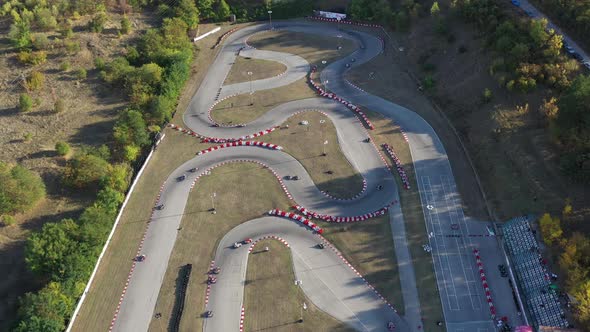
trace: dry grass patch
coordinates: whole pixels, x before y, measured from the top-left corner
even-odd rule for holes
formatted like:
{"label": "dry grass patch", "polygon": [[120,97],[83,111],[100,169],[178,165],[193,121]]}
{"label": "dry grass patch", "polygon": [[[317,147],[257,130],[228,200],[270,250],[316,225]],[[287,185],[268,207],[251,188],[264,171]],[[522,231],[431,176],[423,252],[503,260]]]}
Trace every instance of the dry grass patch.
{"label": "dry grass patch", "polygon": [[347,224],[325,223],[320,224],[325,230],[324,236],[340,250],[346,258],[364,277],[372,285],[403,315],[404,307],[396,257],[388,214],[367,221]]}
{"label": "dry grass patch", "polygon": [[[258,80],[273,77],[286,71],[288,69],[284,64],[274,61],[250,58],[249,57],[237,56],[229,73],[224,82],[225,85],[236,83],[246,82],[250,80]],[[248,72],[252,72],[252,75],[248,75]]]}
{"label": "dry grass patch", "polygon": [[[153,320],[149,331],[165,331],[170,319],[176,295],[176,280],[179,268],[188,263],[193,264],[192,275],[188,286],[183,318],[181,322],[181,331],[201,331],[203,319],[200,315],[204,310],[206,282],[206,274],[220,239],[229,231],[241,223],[261,216],[267,211],[274,208],[287,209],[289,202],[273,174],[257,164],[247,163],[223,165],[213,170],[210,175],[199,180],[189,198],[173,252],[170,259],[154,312],[162,313],[162,318]],[[213,215],[208,211],[211,207],[211,194],[216,192],[215,206],[218,214]],[[244,197],[248,197],[248,204],[244,204]]]}
{"label": "dry grass patch", "polygon": [[[245,318],[245,331],[259,331],[270,330],[279,332],[296,331],[353,331],[319,309],[309,301],[299,287],[294,285],[295,276],[293,272],[293,265],[290,250],[276,240],[264,240],[257,244],[256,249],[249,257],[244,296]],[[270,252],[259,252],[258,250],[269,246]],[[307,304],[307,309],[303,310],[303,303]],[[304,319],[302,323],[298,323],[300,318]]]}
{"label": "dry grass patch", "polygon": [[318,95],[308,86],[305,79],[301,79],[288,85],[273,89],[259,91],[255,91],[252,95],[248,94],[243,94],[229,98],[221,102],[214,107],[211,112],[211,116],[217,123],[230,125],[233,124],[242,124],[250,122],[264,114],[270,110],[286,102],[315,97]]}
{"label": "dry grass patch", "polygon": [[[295,115],[287,120],[280,128],[267,136],[266,140],[282,146],[286,152],[293,156],[304,166],[319,189],[339,198],[350,198],[362,191],[362,177],[352,166],[341,151],[336,134],[336,129],[331,121],[322,113],[312,111]],[[299,125],[302,120],[308,121],[309,125]],[[327,156],[321,156],[325,152]],[[325,140],[329,143],[324,145]],[[324,123],[320,123],[323,119]]]}
{"label": "dry grass patch", "polygon": [[[412,161],[409,146],[401,134],[400,127],[391,120],[373,112],[367,111],[369,118],[376,128],[370,132],[376,144],[380,146],[383,142],[392,146],[404,166],[410,182],[412,190],[405,190],[397,173],[394,174],[398,185],[402,210],[404,218],[407,239],[416,277],[416,284],[424,321],[424,331],[442,331],[440,327],[436,326],[436,322],[443,319],[442,307],[434,273],[432,256],[421,248],[423,244],[428,243],[422,206],[418,190]],[[390,157],[386,157],[387,162],[392,165]]]}

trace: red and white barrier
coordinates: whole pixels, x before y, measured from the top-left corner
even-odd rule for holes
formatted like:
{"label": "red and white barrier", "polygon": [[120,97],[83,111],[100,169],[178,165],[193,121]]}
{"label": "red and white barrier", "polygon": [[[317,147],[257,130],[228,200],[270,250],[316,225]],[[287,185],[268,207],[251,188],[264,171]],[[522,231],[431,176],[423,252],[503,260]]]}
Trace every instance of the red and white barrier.
{"label": "red and white barrier", "polygon": [[349,25],[353,25],[367,27],[378,28],[382,28],[382,26],[378,24],[371,23],[357,22],[359,21],[342,20],[338,21],[337,19],[334,19],[316,16],[308,16],[307,18],[312,20],[323,21],[321,22],[339,23]]}
{"label": "red and white barrier", "polygon": [[239,331],[242,332],[244,331],[244,326],[245,310],[243,306],[242,305],[241,310],[240,323],[240,327]]}
{"label": "red and white barrier", "polygon": [[252,146],[261,147],[273,150],[282,150],[282,147],[275,144],[257,141],[236,141],[232,142],[226,143],[208,148],[197,152],[197,155],[202,155],[206,153],[221,149],[230,147],[247,146]]}
{"label": "red and white barrier", "polygon": [[276,209],[273,209],[268,212],[269,215],[273,215],[287,218],[295,220],[307,226],[318,233],[318,234],[322,234],[323,233],[323,229],[322,229],[314,223],[308,219],[303,216],[293,213],[280,210]]}
{"label": "red and white barrier", "polygon": [[221,44],[224,39],[232,33],[239,29],[239,26],[228,31],[221,35],[216,43],[213,47],[213,48],[217,48]]}
{"label": "red and white barrier", "polygon": [[481,260],[480,254],[478,249],[474,249],[473,252],[475,256],[480,276],[481,281],[483,286],[487,302],[488,303],[492,319],[495,319],[496,315],[496,309],[495,309],[491,295],[491,293],[483,267]]}
{"label": "red and white barrier", "polygon": [[320,85],[314,82],[312,78],[312,74],[316,72],[317,68],[315,66],[311,68],[310,76],[309,74],[308,79],[309,82],[320,95],[337,101],[343,104],[352,110],[358,117],[362,119],[368,128],[372,130],[375,129],[373,125],[366,115],[361,109],[361,108],[355,105],[340,97],[333,93],[325,91]]}
{"label": "red and white barrier", "polygon": [[292,206],[292,208],[300,212],[305,216],[326,221],[326,222],[347,223],[363,221],[376,217],[381,216],[386,214],[390,207],[399,202],[395,200],[382,208],[376,211],[361,215],[357,216],[348,216],[346,217],[342,216],[338,216],[324,215],[307,209],[301,206],[297,205]]}
{"label": "red and white barrier", "polygon": [[405,189],[410,189],[410,187],[409,180],[404,168],[396,154],[391,146],[386,143],[382,144],[382,145],[389,155],[394,162],[394,163],[402,182]]}
{"label": "red and white barrier", "polygon": [[202,137],[202,136],[193,131],[192,130],[183,128],[174,124],[171,123],[167,126],[175,130],[197,138]]}

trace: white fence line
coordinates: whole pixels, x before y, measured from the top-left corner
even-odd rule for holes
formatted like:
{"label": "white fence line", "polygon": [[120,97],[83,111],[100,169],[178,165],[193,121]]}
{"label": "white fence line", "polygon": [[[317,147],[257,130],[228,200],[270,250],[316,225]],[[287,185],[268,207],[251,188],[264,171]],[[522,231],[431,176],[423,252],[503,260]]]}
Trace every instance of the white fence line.
{"label": "white fence line", "polygon": [[194,38],[193,41],[194,42],[195,42],[210,35],[219,31],[220,29],[220,27],[216,27],[216,28],[200,36]]}
{"label": "white fence line", "polygon": [[[110,243],[121,217],[127,203],[133,192],[135,186],[139,180],[141,176],[153,154],[156,149],[154,147],[147,157],[142,167],[141,167],[129,189],[124,201],[121,206],[110,233],[100,254],[97,261],[93,271],[88,281],[83,293],[80,298],[68,324],[66,332],[70,332],[72,328],[76,318],[88,292],[103,257]],[[159,142],[165,137],[163,135]]]}

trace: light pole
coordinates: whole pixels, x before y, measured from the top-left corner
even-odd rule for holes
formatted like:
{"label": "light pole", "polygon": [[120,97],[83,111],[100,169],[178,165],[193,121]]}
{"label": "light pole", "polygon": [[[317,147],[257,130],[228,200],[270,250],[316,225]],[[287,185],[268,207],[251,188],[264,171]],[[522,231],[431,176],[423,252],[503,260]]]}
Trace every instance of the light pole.
{"label": "light pole", "polygon": [[214,201],[215,196],[216,198],[216,194],[214,191],[211,196],[212,208],[211,210],[213,214],[216,214],[216,211]]}
{"label": "light pole", "polygon": [[270,31],[271,30],[273,30],[272,21],[272,16],[271,18],[272,10],[268,10],[269,18]]}
{"label": "light pole", "polygon": [[322,156],[326,156],[326,147],[327,141],[328,140],[324,141],[324,127],[325,121],[326,120],[322,119],[319,121],[320,125],[321,141],[323,151],[322,154]]}
{"label": "light pole", "polygon": [[249,77],[250,89],[250,106],[254,105],[253,104],[253,95],[252,78],[253,72],[249,71],[247,73]]}

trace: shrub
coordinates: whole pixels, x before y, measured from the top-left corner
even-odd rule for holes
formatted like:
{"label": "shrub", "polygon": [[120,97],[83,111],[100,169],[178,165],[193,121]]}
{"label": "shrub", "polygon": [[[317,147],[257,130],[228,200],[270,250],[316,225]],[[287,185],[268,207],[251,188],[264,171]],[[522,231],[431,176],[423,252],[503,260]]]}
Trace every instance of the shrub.
{"label": "shrub", "polygon": [[483,94],[482,98],[483,98],[484,103],[487,103],[491,101],[493,97],[492,92],[489,88],[485,88]]}
{"label": "shrub", "polygon": [[94,64],[96,69],[100,71],[104,70],[105,68],[105,62],[103,58],[99,57],[98,57],[94,59]]}
{"label": "shrub", "polygon": [[102,32],[104,28],[104,24],[107,22],[108,18],[107,13],[103,10],[99,10],[101,11],[97,12],[89,23],[88,27],[91,32],[101,33]]}
{"label": "shrub", "polygon": [[37,71],[33,71],[30,75],[25,84],[27,89],[32,91],[36,91],[42,88],[44,84],[45,78],[43,74]]}
{"label": "shrub", "polygon": [[25,48],[30,46],[32,42],[31,36],[30,25],[28,20],[21,19],[16,21],[10,26],[10,30],[8,35],[11,42],[15,47],[20,48]]}
{"label": "shrub", "polygon": [[131,32],[131,24],[127,16],[124,16],[121,21],[121,28],[120,32],[123,34],[127,34]]}
{"label": "shrub", "polygon": [[26,212],[40,200],[45,197],[45,186],[39,175],[19,165],[13,166],[0,162],[0,183],[3,183],[0,187],[0,215],[11,214],[18,212]]}
{"label": "shrub", "polygon": [[54,105],[54,109],[53,109],[55,113],[60,113],[64,111],[65,109],[65,103],[63,99],[62,98],[58,98],[55,102]]}
{"label": "shrub", "polygon": [[64,45],[67,53],[72,55],[78,53],[80,50],[80,45],[78,41],[64,41]]}
{"label": "shrub", "polygon": [[56,152],[61,156],[64,156],[68,154],[70,150],[70,147],[68,143],[61,141],[56,143],[55,148]]}
{"label": "shrub", "polygon": [[25,142],[29,142],[31,141],[33,136],[32,135],[32,134],[28,132],[23,134],[23,138]]}
{"label": "shrub", "polygon": [[31,110],[33,105],[33,103],[32,99],[28,94],[24,93],[21,93],[19,97],[19,110],[22,112],[27,112]]}
{"label": "shrub", "polygon": [[70,70],[71,69],[71,65],[69,61],[65,60],[67,61],[63,61],[60,65],[60,70],[64,72],[66,72]]}
{"label": "shrub", "polygon": [[50,47],[50,42],[48,38],[45,34],[34,34],[32,38],[32,42],[34,47],[38,50],[44,50]]}
{"label": "shrub", "polygon": [[79,79],[85,79],[87,76],[87,71],[83,68],[79,68],[76,72],[76,77]]}
{"label": "shrub", "polygon": [[35,18],[35,22],[38,27],[42,30],[47,31],[55,29],[57,26],[57,21],[49,8],[37,7],[34,10]]}
{"label": "shrub", "polygon": [[425,89],[431,89],[435,86],[435,82],[434,78],[430,75],[428,75],[424,77],[423,84]]}
{"label": "shrub", "polygon": [[4,215],[3,217],[2,215],[2,222],[4,226],[11,226],[15,224],[16,222],[15,218],[12,216],[8,215]]}
{"label": "shrub", "polygon": [[18,61],[24,64],[37,65],[41,64],[46,62],[47,54],[45,51],[32,52],[28,51],[22,51],[17,54],[17,57]]}

